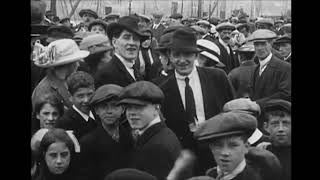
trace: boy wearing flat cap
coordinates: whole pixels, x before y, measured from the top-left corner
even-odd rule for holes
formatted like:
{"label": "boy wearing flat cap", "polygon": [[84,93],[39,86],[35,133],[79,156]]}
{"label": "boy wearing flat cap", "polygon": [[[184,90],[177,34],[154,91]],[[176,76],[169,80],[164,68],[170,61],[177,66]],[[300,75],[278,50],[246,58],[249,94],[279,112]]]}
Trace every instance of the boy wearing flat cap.
{"label": "boy wearing flat cap", "polygon": [[265,103],[263,108],[263,112],[264,126],[265,129],[270,135],[271,142],[264,142],[259,144],[258,147],[266,149],[272,152],[278,157],[283,168],[282,174],[284,180],[291,180],[291,102],[279,99],[273,99]]}
{"label": "boy wearing flat cap", "polygon": [[139,81],[126,86],[120,95],[120,100],[119,104],[125,105],[126,109],[126,116],[132,129],[136,131],[136,138],[135,149],[131,160],[130,167],[147,172],[155,176],[159,179],[165,179],[173,167],[173,166],[181,151],[181,146],[177,137],[166,125],[160,118],[160,104],[164,97],[161,89],[151,82],[143,81]]}
{"label": "boy wearing flat cap", "polygon": [[104,85],[97,89],[93,97],[90,102],[92,108],[93,108],[99,122],[99,124],[97,128],[84,136],[79,140],[81,147],[81,167],[82,165],[80,172],[82,176],[89,180],[90,179],[102,180],[108,174],[117,169],[123,168],[127,167],[127,163],[129,159],[129,153],[132,149],[132,140],[130,132],[127,128],[123,126],[124,114],[124,107],[117,104],[119,100],[119,94],[124,88],[120,86],[112,84]]}
{"label": "boy wearing flat cap", "polygon": [[[274,155],[267,151],[259,152],[254,151],[255,156],[267,161],[269,166],[258,166],[247,159],[248,158],[249,148],[248,137],[251,136],[257,127],[257,122],[256,118],[246,112],[238,111],[231,111],[223,113],[217,115],[208,120],[198,128],[194,135],[196,139],[202,142],[208,143],[212,153],[217,163],[217,167],[209,169],[206,173],[206,175],[213,177],[219,180],[264,180],[269,179],[270,173],[275,173],[271,175],[277,176],[277,171],[280,167],[278,161]],[[278,168],[274,170],[270,164]],[[268,173],[264,173],[269,170],[273,170]],[[270,162],[271,157],[271,164]],[[258,169],[263,168],[265,169]]]}

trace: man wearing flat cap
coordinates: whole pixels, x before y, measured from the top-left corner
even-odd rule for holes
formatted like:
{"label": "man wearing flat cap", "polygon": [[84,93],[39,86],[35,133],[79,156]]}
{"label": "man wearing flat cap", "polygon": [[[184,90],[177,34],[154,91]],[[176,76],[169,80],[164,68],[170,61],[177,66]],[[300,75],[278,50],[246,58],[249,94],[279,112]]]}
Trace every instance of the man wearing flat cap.
{"label": "man wearing flat cap", "polygon": [[221,54],[220,55],[220,59],[223,64],[225,64],[226,68],[225,66],[224,69],[227,75],[232,69],[233,69],[239,66],[239,62],[234,55],[234,53],[230,45],[231,35],[232,31],[236,30],[235,29],[235,26],[229,22],[224,22],[226,23],[221,23],[216,26],[216,30],[219,34],[219,37],[214,42],[220,49]]}
{"label": "man wearing flat cap", "polygon": [[273,99],[266,102],[263,108],[263,113],[264,127],[266,131],[270,134],[270,142],[263,142],[258,145],[258,147],[269,150],[273,153],[278,157],[283,168],[282,172],[283,180],[291,180],[291,102],[280,99]]}
{"label": "man wearing flat cap", "polygon": [[124,107],[117,104],[119,101],[119,96],[124,87],[112,84],[102,86],[95,91],[95,93],[90,102],[92,108],[97,116],[97,121],[99,121],[99,125],[96,129],[82,137],[79,141],[81,148],[81,161],[79,174],[81,174],[82,178],[90,179],[103,180],[106,175],[117,169],[124,168],[126,167],[129,160],[129,154],[132,150],[132,140],[130,131],[123,123],[125,119],[124,114]]}
{"label": "man wearing flat cap", "polygon": [[160,105],[164,97],[163,91],[153,83],[146,81],[139,81],[134,83],[133,83],[124,88],[120,95],[120,100],[119,104],[126,106],[126,117],[131,127],[137,134],[134,153],[131,160],[130,167],[147,172],[155,176],[159,179],[165,179],[173,167],[175,162],[179,155],[181,150],[181,146],[179,141],[175,134],[169,129],[160,117]]}
{"label": "man wearing flat cap", "polygon": [[282,36],[275,40],[274,44],[279,47],[279,53],[284,61],[291,63],[291,37],[289,35],[286,35]]}
{"label": "man wearing flat cap", "polygon": [[80,30],[83,31],[88,31],[88,27],[90,23],[94,20],[98,18],[98,16],[96,12],[90,9],[82,9],[79,13],[79,15],[82,19],[83,24],[84,22],[84,28]]}
{"label": "man wearing flat cap", "polygon": [[120,14],[112,13],[108,14],[102,19],[108,24],[106,25],[108,25],[112,23],[118,22],[119,18],[120,18]]}
{"label": "man wearing flat cap", "polygon": [[218,166],[207,170],[206,175],[213,177],[220,180],[269,180],[271,176],[275,179],[278,179],[280,167],[279,160],[271,153],[267,151],[255,148],[251,149],[249,146],[248,138],[250,137],[257,127],[257,121],[255,117],[243,111],[232,111],[221,113],[213,117],[208,120],[198,128],[194,135],[197,140],[209,146]]}
{"label": "man wearing flat cap", "polygon": [[154,20],[153,18],[152,33],[153,35],[156,39],[158,43],[160,41],[160,37],[165,29],[165,27],[161,22],[162,17],[163,15],[159,13],[157,13],[153,14],[153,16]]}
{"label": "man wearing flat cap", "polygon": [[284,61],[275,56],[271,51],[272,47],[272,40],[276,38],[276,34],[272,31],[265,29],[259,29],[254,32],[248,39],[248,41],[252,41],[254,45],[256,55],[259,60],[259,64],[255,69],[252,77],[252,81],[250,97],[253,101],[256,101],[262,107],[263,103],[269,100],[278,98],[286,100],[291,102],[291,67],[290,63]]}
{"label": "man wearing flat cap", "polygon": [[164,91],[165,98],[161,109],[166,119],[166,124],[176,133],[184,148],[188,148],[195,152],[199,159],[199,167],[196,167],[196,175],[201,175],[213,159],[207,158],[211,155],[208,148],[203,149],[199,147],[193,137],[193,133],[197,127],[207,119],[219,113],[222,109],[224,103],[234,98],[234,92],[231,84],[223,70],[214,68],[208,68],[196,67],[195,62],[199,56],[200,50],[197,46],[196,41],[196,37],[192,29],[187,27],[182,27],[173,32],[171,43],[167,46],[168,51],[167,52],[171,62],[175,69],[174,73],[168,77],[161,85],[160,88]]}
{"label": "man wearing flat cap", "polygon": [[114,54],[112,59],[99,70],[97,72],[95,76],[96,86],[99,87],[105,84],[116,84],[124,87],[136,81],[142,80],[142,76],[139,72],[139,67],[135,66],[135,61],[138,56],[138,53],[140,49],[141,42],[145,41],[149,36],[145,35],[141,31],[138,27],[138,19],[133,16],[124,16],[119,19],[119,22],[110,24],[107,30],[107,34],[111,42],[114,47]]}

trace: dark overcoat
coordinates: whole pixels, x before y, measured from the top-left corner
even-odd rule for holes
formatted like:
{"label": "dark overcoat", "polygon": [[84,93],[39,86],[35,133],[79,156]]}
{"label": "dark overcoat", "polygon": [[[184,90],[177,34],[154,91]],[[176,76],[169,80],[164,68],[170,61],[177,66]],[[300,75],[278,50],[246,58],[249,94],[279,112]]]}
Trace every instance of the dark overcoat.
{"label": "dark overcoat", "polygon": [[96,129],[82,137],[79,142],[81,147],[80,165],[79,170],[81,175],[81,179],[85,179],[89,180],[93,179],[98,180],[103,180],[106,175],[117,169],[124,168],[128,168],[128,162],[129,154],[132,150],[133,145],[131,136],[130,131],[126,129],[121,126],[119,128],[119,142],[115,141],[104,129],[100,124]]}
{"label": "dark overcoat", "polygon": [[161,122],[151,126],[138,138],[135,148],[135,150],[132,156],[131,164],[130,168],[135,168],[139,170],[145,171],[157,177],[159,180],[166,179],[181,151],[181,146],[179,141],[176,136],[165,124],[166,123]]}
{"label": "dark overcoat", "polygon": [[273,55],[272,56],[270,61],[260,76],[259,71],[260,65],[256,66],[252,78],[251,93],[250,98],[255,101],[262,107],[265,102],[271,99],[277,99],[277,98],[286,100],[291,102],[291,64],[280,59]]}
{"label": "dark overcoat", "polygon": [[95,87],[97,88],[103,85],[108,84],[115,84],[124,87],[134,82],[135,82],[135,80],[126,69],[122,62],[114,55],[112,59],[97,71],[94,77],[95,81]]}
{"label": "dark overcoat", "polygon": [[65,113],[62,117],[57,120],[56,125],[57,128],[61,128],[67,130],[73,130],[73,132],[76,138],[79,139],[84,135],[95,129],[97,126],[97,122],[94,120],[90,118],[88,122],[84,119],[83,118],[78,112],[73,109],[75,108],[71,108],[66,112]]}
{"label": "dark overcoat", "polygon": [[[176,78],[174,73],[162,82],[160,87],[162,90],[165,96],[161,109],[166,120],[165,122],[170,129],[176,134],[182,144],[183,147],[193,150],[198,156],[201,168],[194,173],[203,172],[210,167],[210,163],[212,165],[213,158],[211,152],[207,146],[201,147],[193,137],[193,133],[189,130],[189,126],[187,120],[187,114],[183,105],[182,99],[179,90]],[[223,70],[215,68],[207,68],[197,67],[198,72],[201,86],[203,98],[205,117],[206,120],[216,115],[221,112],[225,103],[233,99],[234,99],[234,90],[226,74]]]}
{"label": "dark overcoat", "polygon": [[156,29],[152,28],[152,33],[154,38],[155,37],[158,43],[160,40],[160,38],[164,30],[166,29],[164,25],[163,24],[159,24],[159,25]]}

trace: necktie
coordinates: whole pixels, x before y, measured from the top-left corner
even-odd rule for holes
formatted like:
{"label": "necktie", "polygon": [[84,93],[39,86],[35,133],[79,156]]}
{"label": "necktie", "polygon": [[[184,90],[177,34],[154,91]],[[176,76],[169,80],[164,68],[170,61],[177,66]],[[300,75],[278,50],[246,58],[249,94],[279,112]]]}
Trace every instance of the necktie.
{"label": "necktie", "polygon": [[143,80],[142,76],[139,71],[140,68],[135,64],[134,64],[132,68],[133,68],[134,72],[134,74],[136,81],[138,81]]}
{"label": "necktie", "polygon": [[194,124],[197,119],[195,103],[193,92],[191,86],[189,84],[189,79],[187,76],[185,79],[186,86],[185,87],[185,98],[186,112],[188,116],[188,120],[189,124]]}

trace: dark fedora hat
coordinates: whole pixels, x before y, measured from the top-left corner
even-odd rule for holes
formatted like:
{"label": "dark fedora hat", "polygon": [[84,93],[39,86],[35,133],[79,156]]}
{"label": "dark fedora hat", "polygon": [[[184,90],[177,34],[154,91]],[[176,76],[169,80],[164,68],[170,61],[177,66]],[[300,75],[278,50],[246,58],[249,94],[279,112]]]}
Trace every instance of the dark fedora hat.
{"label": "dark fedora hat", "polygon": [[133,16],[124,16],[120,18],[118,22],[114,23],[112,23],[108,26],[107,30],[107,34],[110,40],[112,40],[114,33],[116,29],[124,29],[129,31],[130,32],[134,33],[139,36],[141,41],[144,41],[149,38],[149,37],[142,32],[141,31],[138,26],[139,19]]}
{"label": "dark fedora hat", "polygon": [[79,16],[81,17],[85,14],[89,14],[93,16],[94,18],[98,18],[98,16],[96,12],[90,9],[83,9],[79,12]]}
{"label": "dark fedora hat", "polygon": [[197,40],[196,36],[194,32],[191,28],[187,27],[183,28],[180,28],[175,31],[174,30],[170,44],[168,45],[168,49],[177,51],[186,52],[198,52],[202,51],[197,47]]}

